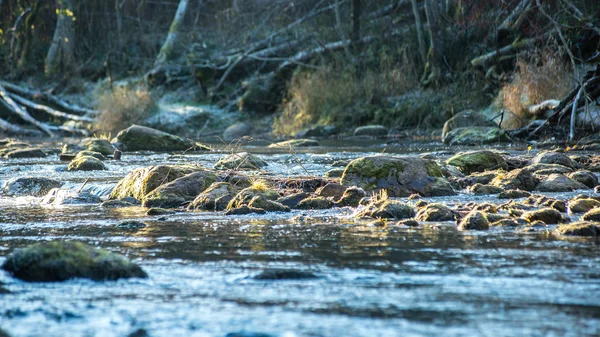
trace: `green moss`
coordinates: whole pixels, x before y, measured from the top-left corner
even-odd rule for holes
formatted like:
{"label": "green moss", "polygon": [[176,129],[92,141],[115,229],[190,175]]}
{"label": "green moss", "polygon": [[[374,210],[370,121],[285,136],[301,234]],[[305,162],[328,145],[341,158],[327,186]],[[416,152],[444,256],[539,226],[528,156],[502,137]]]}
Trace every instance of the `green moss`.
{"label": "green moss", "polygon": [[107,170],[106,166],[99,160],[97,158],[89,156],[80,156],[73,159],[69,164],[67,171],[86,171],[103,170]]}
{"label": "green moss", "polygon": [[381,179],[388,177],[390,173],[399,172],[404,172],[404,165],[400,161],[394,162],[387,162],[380,166],[376,166],[373,160],[369,158],[359,158],[349,163],[342,177],[342,182],[344,178],[348,173],[359,174],[364,177],[369,178]]}
{"label": "green moss", "polygon": [[435,177],[443,177],[443,173],[441,169],[438,165],[438,164],[433,161],[425,161],[425,166],[429,175]]}

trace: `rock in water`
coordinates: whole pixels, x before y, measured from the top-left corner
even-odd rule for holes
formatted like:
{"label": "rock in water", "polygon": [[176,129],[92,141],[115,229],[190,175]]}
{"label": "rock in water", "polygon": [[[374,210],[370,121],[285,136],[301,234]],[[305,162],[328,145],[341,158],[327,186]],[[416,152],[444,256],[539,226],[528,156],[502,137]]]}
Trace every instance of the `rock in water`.
{"label": "rock in water", "polygon": [[54,188],[61,187],[62,183],[56,180],[42,177],[19,177],[8,180],[5,184],[3,189],[3,193],[10,196],[24,196],[28,195],[41,197],[45,195]]}
{"label": "rock in water", "polygon": [[190,165],[159,165],[136,169],[131,172],[117,184],[111,193],[109,199],[122,199],[128,197],[132,197],[138,200],[143,201],[148,194],[160,186],[197,171],[204,170],[204,168]]}
{"label": "rock in water", "polygon": [[146,195],[142,201],[143,207],[154,207],[171,208],[178,207],[183,203],[187,201],[192,201],[198,195],[216,181],[217,177],[215,174],[209,171],[199,171],[184,176],[162,185],[158,187]]}
{"label": "rock in water", "polygon": [[159,152],[174,151],[197,150],[209,150],[209,148],[201,144],[173,135],[154,129],[137,125],[133,125],[128,128],[119,132],[113,140],[117,147],[123,151],[152,151]]}
{"label": "rock in water", "polygon": [[359,127],[354,130],[354,136],[361,136],[382,137],[386,137],[388,133],[388,129],[385,127],[381,125],[370,125],[366,126],[363,126]]}
{"label": "rock in water", "polygon": [[86,278],[97,281],[136,277],[145,279],[148,275],[137,265],[128,261],[122,256],[105,250],[92,247],[82,243],[74,242],[45,242],[19,249],[10,254],[2,266],[3,269],[11,273],[14,277],[31,282],[48,282],[63,281],[74,278]]}
{"label": "rock in water", "polygon": [[486,150],[478,151],[460,153],[446,160],[448,165],[456,166],[459,170],[465,174],[470,174],[476,172],[482,172],[488,170],[503,169],[507,169],[507,164],[503,157],[494,152]]}
{"label": "rock in water", "polygon": [[588,187],[578,182],[567,177],[562,174],[552,174],[544,181],[539,183],[536,187],[536,191],[547,192],[568,192],[581,189],[587,189]]}
{"label": "rock in water", "polygon": [[86,192],[78,192],[74,190],[69,190],[56,188],[53,189],[42,199],[41,204],[64,205],[88,204],[93,203],[100,203],[101,201],[100,197]]}
{"label": "rock in water", "polygon": [[559,152],[547,151],[549,152],[542,152],[537,155],[532,160],[532,164],[556,164],[565,166],[571,168],[575,166],[573,162],[566,154]]}
{"label": "rock in water", "polygon": [[278,148],[287,149],[291,147],[307,147],[320,146],[320,143],[318,141],[311,139],[293,139],[291,140],[285,141],[272,144],[267,147],[272,148]]}
{"label": "rock in water", "polygon": [[223,133],[223,140],[229,142],[234,140],[239,139],[250,134],[252,127],[250,124],[243,122],[238,122],[228,127]]}
{"label": "rock in water", "polygon": [[570,236],[580,236],[595,237],[600,236],[600,227],[596,223],[586,222],[575,222],[577,223],[559,225],[555,230],[555,233],[559,235]]}
{"label": "rock in water", "polygon": [[394,156],[378,155],[359,158],[350,162],[346,168],[341,180],[341,184],[347,186],[357,186],[363,188],[367,193],[386,189],[390,197],[407,197],[414,193],[424,196],[446,196],[456,194],[449,182],[443,178],[441,169],[435,162],[417,157],[405,156],[398,157]]}
{"label": "rock in water", "polygon": [[490,225],[489,221],[486,216],[484,212],[478,211],[472,211],[463,218],[458,225],[458,229],[462,231],[467,230],[488,230]]}
{"label": "rock in water", "polygon": [[246,152],[241,153],[236,153],[222,157],[214,166],[215,169],[241,169],[256,170],[264,167],[269,164],[257,156]]}
{"label": "rock in water", "polygon": [[223,211],[226,207],[236,193],[235,189],[230,183],[222,182],[216,182],[211,185],[196,197],[188,207],[189,210]]}
{"label": "rock in water", "polygon": [[20,149],[11,151],[5,154],[6,159],[7,158],[43,158],[47,156],[47,155],[44,151],[40,149],[27,148],[25,149]]}
{"label": "rock in water", "polygon": [[442,133],[442,141],[445,143],[446,136],[453,130],[457,128],[470,127],[482,126],[487,127],[496,127],[495,123],[483,114],[479,112],[468,110],[459,113],[445,122]]}
{"label": "rock in water", "polygon": [[90,156],[80,156],[82,157],[77,157],[70,162],[68,166],[67,171],[88,171],[103,170],[107,170],[106,166],[98,159],[94,157]]}
{"label": "rock in water", "polygon": [[113,154],[115,149],[114,147],[108,140],[104,139],[92,139],[86,143],[87,149],[87,150],[100,153],[101,154],[105,156],[111,155]]}
{"label": "rock in water", "polygon": [[451,145],[478,145],[511,141],[507,135],[502,129],[495,127],[460,127],[448,132],[444,138],[444,144]]}

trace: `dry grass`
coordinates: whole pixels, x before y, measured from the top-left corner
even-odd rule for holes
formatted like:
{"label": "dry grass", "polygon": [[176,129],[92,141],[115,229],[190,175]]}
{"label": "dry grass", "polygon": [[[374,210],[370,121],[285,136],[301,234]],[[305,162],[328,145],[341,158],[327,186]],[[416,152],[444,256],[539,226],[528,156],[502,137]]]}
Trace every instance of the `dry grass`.
{"label": "dry grass", "polygon": [[156,111],[157,107],[149,91],[143,88],[116,87],[112,92],[108,91],[101,94],[98,98],[98,109],[101,113],[97,120],[95,127],[99,131],[107,133],[115,133],[134,124],[139,124],[146,118]]}
{"label": "dry grass", "polygon": [[504,106],[518,117],[527,119],[532,117],[527,109],[530,105],[538,104],[546,100],[553,99],[561,100],[574,87],[575,81],[573,77],[573,73],[569,66],[560,53],[546,49],[546,50],[536,52],[534,55],[528,58],[517,61],[517,70],[511,82],[504,87]]}
{"label": "dry grass", "polygon": [[282,114],[274,121],[274,133],[281,135],[290,135],[304,128],[317,124],[323,125],[332,124],[346,127],[363,123],[373,118],[364,106],[383,100],[388,97],[401,95],[418,84],[417,67],[409,60],[407,51],[404,47],[392,57],[384,53],[378,56],[379,64],[374,67],[363,66],[366,70],[354,65],[346,66],[329,65],[312,72],[299,72],[294,75],[288,88],[288,99],[284,102]]}

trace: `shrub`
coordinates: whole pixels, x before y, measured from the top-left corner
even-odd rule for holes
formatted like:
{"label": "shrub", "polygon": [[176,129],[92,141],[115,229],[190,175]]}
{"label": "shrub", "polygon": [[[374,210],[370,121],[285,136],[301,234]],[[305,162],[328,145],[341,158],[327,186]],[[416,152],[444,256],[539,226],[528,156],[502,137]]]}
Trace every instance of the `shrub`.
{"label": "shrub", "polygon": [[141,124],[143,120],[150,116],[157,110],[157,106],[149,91],[143,87],[131,88],[123,86],[124,87],[116,87],[111,91],[107,91],[99,95],[98,100],[98,108],[100,114],[95,125],[96,129],[103,132],[115,133],[128,127],[133,124]]}

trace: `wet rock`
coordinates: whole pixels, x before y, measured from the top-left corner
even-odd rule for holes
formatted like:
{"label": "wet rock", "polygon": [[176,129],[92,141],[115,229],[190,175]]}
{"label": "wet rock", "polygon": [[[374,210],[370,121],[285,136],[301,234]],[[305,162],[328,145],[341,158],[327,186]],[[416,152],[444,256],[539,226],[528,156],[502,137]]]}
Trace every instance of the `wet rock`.
{"label": "wet rock", "polygon": [[77,144],[64,144],[61,150],[61,154],[70,154],[74,155],[81,151],[87,150],[87,147]]}
{"label": "wet rock", "polygon": [[43,158],[47,156],[47,155],[43,150],[39,149],[30,148],[27,148],[23,149],[19,149],[13,150],[3,155],[7,158]]}
{"label": "wet rock", "polygon": [[187,165],[158,165],[135,169],[131,172],[117,184],[110,194],[109,199],[122,199],[128,197],[132,197],[138,200],[143,201],[148,194],[160,186],[175,180],[189,174],[203,169],[202,167]]}
{"label": "wet rock", "polygon": [[394,218],[400,220],[409,218],[413,218],[415,215],[415,211],[413,207],[408,204],[399,201],[387,199],[388,200],[377,200],[367,205],[365,209],[356,214],[357,219],[358,218],[370,217],[375,218]]}
{"label": "wet rock", "polygon": [[254,170],[262,168],[269,164],[257,156],[246,152],[241,152],[243,153],[239,153],[223,156],[214,166],[215,169],[245,169]]}
{"label": "wet rock", "polygon": [[166,215],[175,214],[176,212],[172,210],[158,207],[152,207],[154,208],[150,208],[146,213],[147,216],[151,216]]}
{"label": "wet rock", "polygon": [[424,196],[441,196],[454,195],[455,193],[449,182],[442,177],[443,175],[439,167],[435,162],[417,157],[405,156],[399,157],[383,155],[375,155],[356,159],[350,162],[346,168],[340,184],[347,186],[358,186],[369,192],[384,190],[392,197],[406,197],[414,193]]}
{"label": "wet rock", "polygon": [[460,171],[466,174],[470,174],[476,172],[482,172],[487,170],[506,169],[507,167],[506,161],[497,153],[486,150],[482,150],[480,151],[476,151],[457,154],[446,161],[447,164],[458,167]]}
{"label": "wet rock", "polygon": [[298,132],[293,136],[296,138],[304,138],[317,137],[319,138],[324,137],[328,137],[334,135],[338,133],[337,127],[334,125],[320,125],[302,130]]}
{"label": "wet rock", "polygon": [[600,201],[599,201],[592,199],[589,198],[585,199],[578,199],[569,201],[568,206],[569,212],[572,213],[584,213],[594,208],[600,207]]}
{"label": "wet rock", "polygon": [[491,203],[485,202],[483,203],[482,203],[475,205],[472,209],[476,211],[483,211],[487,213],[497,213],[497,206]]}
{"label": "wet rock", "polygon": [[230,183],[234,188],[239,189],[243,189],[252,186],[253,183],[251,178],[245,175],[235,175],[227,178],[226,181]]}
{"label": "wet rock", "polygon": [[300,192],[298,193],[290,194],[290,195],[283,197],[277,199],[276,201],[281,204],[290,208],[296,208],[299,203],[303,200],[310,197],[311,195],[310,193],[306,192]]}
{"label": "wet rock", "polygon": [[106,158],[105,156],[98,152],[91,151],[87,150],[83,150],[76,153],[75,159],[77,159],[88,156],[91,157],[93,157],[99,160],[105,160]]}
{"label": "wet rock", "polygon": [[298,209],[312,210],[321,209],[326,209],[330,208],[334,205],[333,204],[330,200],[323,197],[316,197],[312,198],[307,198],[301,201],[296,207]]}
{"label": "wet rock", "polygon": [[98,281],[137,277],[146,279],[147,275],[138,265],[128,261],[123,257],[117,254],[76,242],[45,242],[18,249],[11,253],[3,264],[2,268],[21,280],[33,282],[46,282],[63,281],[74,278],[86,278]]}
{"label": "wet rock", "polygon": [[519,190],[530,191],[534,190],[537,185],[539,180],[527,169],[516,169],[506,173],[500,174],[489,183],[494,186],[500,187],[506,190]]}
{"label": "wet rock", "polygon": [[233,333],[229,333],[224,337],[276,337],[274,336],[269,334],[252,332],[235,332]]}
{"label": "wet rock", "polygon": [[291,269],[274,269],[270,270],[266,270],[257,275],[252,278],[258,280],[283,280],[306,279],[314,279],[319,278],[311,272],[297,270]]}
{"label": "wet rock", "polygon": [[451,221],[455,220],[455,215],[453,211],[447,206],[443,204],[437,203],[433,203],[427,205],[419,210],[416,215],[415,219],[419,221]]}
{"label": "wet rock", "polygon": [[55,188],[59,188],[62,184],[61,182],[53,179],[41,177],[19,177],[17,178],[12,178],[5,183],[2,192],[8,196],[36,196],[38,197],[46,195],[49,191]]}
{"label": "wet rock", "polygon": [[227,206],[227,211],[246,205],[256,196],[264,196],[268,200],[276,200],[280,197],[278,192],[271,189],[266,184],[259,183],[247,188],[242,190],[231,200]]}
{"label": "wet rock", "polygon": [[116,208],[131,207],[135,205],[131,203],[126,201],[120,200],[107,200],[109,201],[102,202],[100,206],[104,208]]}
{"label": "wet rock", "polygon": [[522,218],[526,220],[531,223],[537,220],[544,222],[546,224],[556,224],[561,222],[564,220],[562,214],[558,211],[552,208],[543,208],[543,209],[527,212],[522,215]]}
{"label": "wet rock", "polygon": [[561,174],[551,174],[546,180],[539,183],[536,187],[536,191],[547,192],[568,192],[581,189],[587,189],[587,186],[584,185]]}
{"label": "wet rock", "polygon": [[415,207],[420,208],[426,207],[429,203],[423,200],[418,200],[420,201],[415,202]]}
{"label": "wet rock", "polygon": [[291,147],[311,147],[320,146],[320,143],[318,141],[311,139],[291,139],[291,140],[275,143],[268,146],[270,148],[277,148],[288,149]]}
{"label": "wet rock", "polygon": [[486,217],[490,223],[491,223],[503,220],[507,218],[508,218],[508,216],[504,214],[492,213],[486,213]]}
{"label": "wet rock", "polygon": [[366,126],[363,126],[359,127],[354,130],[354,136],[360,136],[381,137],[386,137],[388,133],[388,129],[385,127],[381,125],[370,125]]}
{"label": "wet rock", "polygon": [[526,169],[532,172],[537,175],[549,175],[555,173],[566,173],[573,172],[572,168],[566,166],[555,164],[549,164],[540,163],[536,164],[527,165]]}
{"label": "wet rock", "polygon": [[326,172],[324,176],[328,178],[341,178],[345,170],[343,169],[335,168]]}
{"label": "wet rock", "polygon": [[420,225],[421,224],[417,221],[413,219],[404,219],[406,220],[402,220],[397,223],[398,225],[410,227],[419,227]]}
{"label": "wet rock", "polygon": [[501,199],[514,199],[523,198],[531,196],[531,193],[526,191],[520,190],[513,190],[515,189],[511,190],[504,191],[498,194],[498,198]]}
{"label": "wet rock", "polygon": [[225,215],[245,215],[254,213],[257,214],[266,214],[265,210],[257,208],[252,208],[244,205],[239,207],[235,208],[228,209],[225,213]]}
{"label": "wet rock", "polygon": [[82,157],[77,157],[70,162],[67,168],[67,171],[90,171],[103,170],[107,170],[107,168],[102,161],[90,156],[80,156]]}
{"label": "wet rock", "polygon": [[595,208],[590,210],[583,215],[581,219],[587,221],[600,222],[600,208]]}
{"label": "wet rock", "polygon": [[336,160],[338,161],[334,161],[331,166],[334,167],[340,167],[344,168],[352,161],[350,160]]}
{"label": "wet rock", "polygon": [[576,236],[595,237],[600,236],[600,227],[596,223],[584,222],[575,222],[577,223],[559,225],[555,230],[556,235],[572,236]]}
{"label": "wet rock", "polygon": [[492,222],[489,227],[516,227],[528,225],[528,223],[526,220],[517,218],[505,218]]}
{"label": "wet rock", "polygon": [[86,143],[87,150],[94,152],[97,152],[105,156],[111,155],[114,153],[115,149],[114,147],[108,140],[104,139],[92,139]]}
{"label": "wet rock", "polygon": [[213,173],[209,171],[198,171],[184,176],[162,185],[158,187],[146,195],[142,201],[142,205],[145,207],[150,207],[173,208],[178,207],[184,202],[193,200],[208,187],[217,180],[217,176]]}
{"label": "wet rock", "polygon": [[258,208],[262,209],[267,212],[290,212],[290,208],[279,203],[278,202],[266,199],[264,196],[259,195],[252,198],[250,202],[248,203],[248,207],[253,208]]}
{"label": "wet rock", "polygon": [[507,142],[511,140],[506,133],[501,129],[496,127],[460,127],[462,128],[457,128],[447,133],[444,139],[444,144],[449,145],[478,145],[494,143]]}
{"label": "wet rock", "polygon": [[555,209],[559,211],[559,212],[563,212],[563,213],[567,211],[567,205],[565,201],[561,200],[555,200],[550,203],[550,207]]}
{"label": "wet rock", "polygon": [[542,152],[535,156],[532,160],[532,164],[556,164],[564,166],[571,168],[575,167],[574,163],[565,153],[557,152],[550,151],[548,152]]}
{"label": "wet rock", "polygon": [[116,225],[116,227],[121,229],[132,230],[144,228],[148,225],[140,221],[134,220],[129,220],[127,221],[123,221]]}
{"label": "wet rock", "polygon": [[498,194],[504,191],[504,189],[500,187],[489,185],[475,184],[468,189],[469,191],[470,192],[476,195],[481,195]]}
{"label": "wet rock", "polygon": [[175,151],[198,150],[210,150],[206,146],[192,141],[151,128],[137,125],[133,125],[128,128],[119,132],[112,141],[121,151],[151,151],[160,152]]}
{"label": "wet rock", "polygon": [[141,328],[134,331],[128,335],[126,336],[129,337],[150,337],[150,336],[146,330],[142,328]]}
{"label": "wet rock", "polygon": [[72,205],[81,204],[100,203],[101,201],[100,197],[86,192],[79,192],[72,190],[68,190],[57,188],[53,189],[42,199],[41,204],[51,205]]}
{"label": "wet rock", "polygon": [[458,113],[444,123],[442,134],[442,142],[446,143],[446,138],[449,133],[453,130],[457,128],[472,127],[480,126],[487,127],[495,127],[496,125],[490,118],[479,112],[468,110],[466,110]]}
{"label": "wet rock", "polygon": [[467,230],[489,230],[490,224],[487,218],[485,213],[480,211],[473,211],[469,213],[459,222],[458,229],[462,231]]}
{"label": "wet rock", "polygon": [[330,183],[326,185],[317,189],[315,193],[316,195],[327,198],[328,197],[332,197],[335,199],[340,199],[348,187],[342,185],[337,183]]}
{"label": "wet rock", "polygon": [[223,133],[223,141],[229,142],[249,135],[252,130],[252,126],[250,124],[243,122],[239,122],[234,124],[227,127]]}
{"label": "wet rock", "polygon": [[222,182],[216,182],[211,185],[196,197],[188,207],[188,210],[220,211],[225,210],[228,204],[236,193],[236,191],[230,183]]}
{"label": "wet rock", "polygon": [[588,187],[589,188],[593,188],[599,184],[598,177],[593,173],[589,171],[583,170],[579,170],[568,175],[569,178],[578,182]]}
{"label": "wet rock", "polygon": [[466,180],[473,184],[479,184],[486,185],[491,183],[494,178],[496,178],[497,175],[505,173],[504,171],[486,171],[482,172],[476,172],[472,173],[466,177]]}

